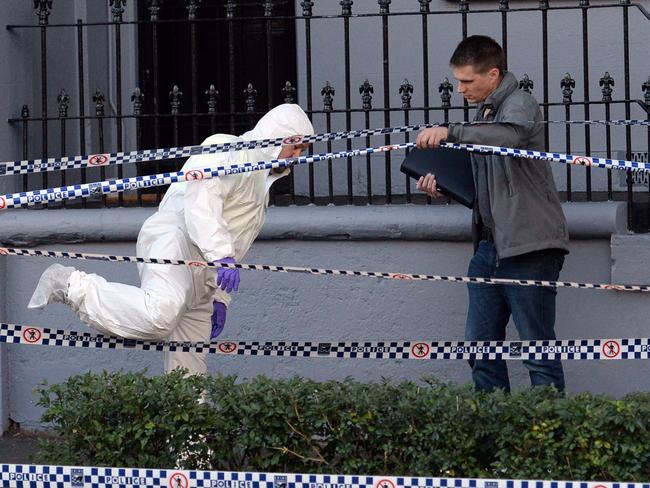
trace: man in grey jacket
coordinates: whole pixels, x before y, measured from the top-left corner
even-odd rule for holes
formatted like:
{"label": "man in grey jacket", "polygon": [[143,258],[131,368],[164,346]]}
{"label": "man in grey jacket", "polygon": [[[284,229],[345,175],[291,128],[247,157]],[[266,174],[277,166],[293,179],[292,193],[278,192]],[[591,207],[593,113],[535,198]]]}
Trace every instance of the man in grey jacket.
{"label": "man in grey jacket", "polygon": [[[557,280],[568,250],[568,231],[549,163],[518,158],[471,153],[471,158],[477,198],[474,209],[473,225],[478,244],[469,266],[469,276],[481,277],[547,280]],[[537,102],[530,94],[518,89],[517,78],[505,70],[505,57],[501,46],[490,37],[470,36],[458,45],[450,60],[450,65],[458,84],[458,90],[470,104],[477,104],[476,125],[451,124],[447,127],[427,128],[418,134],[417,143],[420,148],[436,148],[444,141],[538,150],[544,150],[542,116]],[[469,284],[469,306],[466,327],[466,339],[474,341],[504,340],[506,327],[511,315],[522,340],[552,340],[556,338],[554,330],[556,290],[552,288]],[[500,388],[508,391],[510,387],[505,361],[470,360],[474,384],[481,390]],[[531,360],[523,362],[529,371],[532,386],[553,384],[560,390],[564,389],[563,369],[559,360]],[[434,197],[440,197],[434,175],[427,175],[418,181],[417,188]]]}

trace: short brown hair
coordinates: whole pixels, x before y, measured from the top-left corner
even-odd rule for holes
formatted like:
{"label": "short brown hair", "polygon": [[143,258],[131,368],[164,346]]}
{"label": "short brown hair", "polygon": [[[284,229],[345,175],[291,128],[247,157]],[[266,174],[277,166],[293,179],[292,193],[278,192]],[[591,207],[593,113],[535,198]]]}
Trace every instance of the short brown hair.
{"label": "short brown hair", "polygon": [[450,65],[454,67],[458,67],[471,65],[477,73],[484,73],[493,68],[498,68],[502,75],[506,70],[505,54],[502,48],[495,40],[490,37],[482,35],[473,35],[460,42],[456,48],[450,59]]}

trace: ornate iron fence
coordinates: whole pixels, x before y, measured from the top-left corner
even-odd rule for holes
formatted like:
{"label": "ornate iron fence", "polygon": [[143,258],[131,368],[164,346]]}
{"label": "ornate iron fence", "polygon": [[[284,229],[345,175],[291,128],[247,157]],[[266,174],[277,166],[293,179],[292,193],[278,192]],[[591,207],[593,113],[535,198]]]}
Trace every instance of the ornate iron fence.
{"label": "ornate iron fence", "polygon": [[[650,78],[646,78],[647,64],[633,65],[630,37],[647,30],[650,15],[642,5],[624,1],[593,5],[587,0],[555,7],[542,0],[537,5],[512,8],[507,0],[499,0],[494,7],[482,1],[471,7],[469,0],[439,2],[441,9],[431,9],[431,0],[399,1],[400,11],[391,11],[391,0],[378,0],[374,12],[355,12],[352,0],[332,2],[265,0],[147,0],[132,6],[132,20],[124,20],[127,0],[109,0],[105,6],[111,17],[101,22],[50,23],[54,0],[33,0],[39,25],[9,25],[8,30],[40,32],[40,113],[33,117],[27,105],[9,123],[22,125],[24,157],[125,150],[126,135],[139,148],[192,144],[217,131],[240,133],[252,125],[266,109],[282,102],[301,102],[319,130],[326,131],[427,122],[469,120],[471,108],[454,93],[446,64],[432,66],[431,58],[443,51],[445,61],[457,41],[475,32],[474,19],[485,19],[504,47],[510,62],[515,55],[521,64],[535,63],[540,79],[521,73],[520,89],[537,94],[546,119],[635,118],[650,118]],[[354,160],[297,168],[288,181],[274,190],[273,204],[351,204],[422,203],[427,201],[396,168],[396,156],[386,153],[379,159]],[[561,192],[566,201],[627,200],[632,230],[647,230],[650,204],[650,186],[643,176],[628,173],[622,181],[617,175],[567,167],[555,172]],[[650,129],[546,125],[546,148],[625,157],[646,157],[650,141]],[[57,117],[48,114],[51,66],[61,60],[51,57],[51,31],[59,28],[75,36],[75,55],[69,54],[76,68],[76,80],[56,95]],[[90,50],[88,33],[103,29],[110,38],[100,49],[110,49],[109,70],[112,104],[107,114],[107,91],[87,92]],[[110,170],[64,171],[60,177],[44,174],[23,177],[23,190],[111,176]],[[616,81],[610,69],[594,76],[593,48],[604,31],[611,39],[611,51],[623,59]],[[129,205],[158,204],[161,190],[80,203],[68,202],[68,206]],[[136,67],[137,86],[124,87],[125,51],[137,49],[140,60]],[[553,40],[568,15],[573,15],[573,47],[558,50]],[[144,174],[178,167],[183,162],[142,164],[137,170]],[[416,78],[395,85],[396,71],[404,68]],[[41,138],[40,154],[31,154],[33,137]],[[132,43],[126,49],[123,40],[127,29],[132,30]],[[399,51],[395,52],[395,37],[407,37]],[[380,144],[396,142],[399,136],[384,136]],[[556,78],[557,66],[568,66],[567,72]],[[127,90],[130,94],[131,108],[123,106]],[[118,167],[113,176],[121,177],[127,169]],[[171,83],[170,72],[184,83]],[[345,141],[340,147],[352,147],[353,141]],[[209,56],[217,45],[214,64]],[[58,149],[51,143],[53,130]],[[563,57],[576,56],[569,64]],[[529,48],[530,59],[521,56]]]}

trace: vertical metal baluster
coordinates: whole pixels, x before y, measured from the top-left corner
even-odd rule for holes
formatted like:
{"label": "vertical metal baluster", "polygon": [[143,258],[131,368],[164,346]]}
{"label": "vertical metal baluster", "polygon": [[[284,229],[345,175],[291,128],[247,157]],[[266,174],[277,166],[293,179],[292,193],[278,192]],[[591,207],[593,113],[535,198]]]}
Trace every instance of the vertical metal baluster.
{"label": "vertical metal baluster", "polygon": [[217,106],[219,97],[219,93],[215,87],[212,83],[209,88],[205,93],[207,97],[208,112],[210,115],[211,135],[217,132],[216,123],[216,118]]}
{"label": "vertical metal baluster", "polygon": [[[612,101],[612,94],[613,90],[612,88],[615,84],[614,80],[608,72],[605,72],[604,76],[599,80],[599,84],[602,88],[602,100],[605,105],[605,116],[606,120],[610,120],[610,104]],[[609,124],[605,125],[606,139],[606,146],[607,150],[606,157],[611,159],[611,128]],[[612,179],[612,169],[607,169],[607,188],[608,200],[612,200],[613,196]],[[586,154],[590,154],[588,150]]]}
{"label": "vertical metal baluster", "polygon": [[509,0],[499,0],[499,9],[501,12],[502,34],[502,47],[504,52],[506,64],[506,70],[508,65],[508,33],[507,16],[509,8]]}
{"label": "vertical metal baluster", "polygon": [[[448,123],[449,119],[449,113],[451,105],[451,94],[453,91],[453,86],[450,82],[446,76],[440,85],[439,84],[438,90],[440,94],[441,100],[441,104],[443,111],[445,123]],[[427,195],[427,203],[430,204],[432,203],[432,198]],[[448,203],[451,202],[451,198],[447,198]]]}
{"label": "vertical metal baluster", "polygon": [[183,94],[177,85],[174,85],[172,89],[169,93],[169,97],[172,117],[173,121],[173,142],[175,147],[179,147],[179,137],[178,116]]}
{"label": "vertical metal baluster", "polygon": [[[590,99],[589,66],[589,54],[588,50],[589,44],[588,21],[588,16],[589,0],[580,0],[580,7],[582,7],[582,23],[583,45],[583,90],[584,110],[584,120],[590,120],[590,107],[588,103]],[[586,192],[588,201],[592,201],[592,180],[591,167],[585,168],[586,182]],[[591,154],[591,143],[590,139],[591,133],[591,129],[589,124],[584,124],[585,144],[585,151],[587,155]]]}
{"label": "vertical metal baluster", "polygon": [[[362,96],[362,107],[365,112],[365,128],[370,129],[370,110],[372,110],[372,94],[375,90],[366,78],[363,84],[359,87],[359,91]],[[367,188],[368,204],[372,204],[372,179],[371,156],[366,154],[367,180]],[[366,137],[366,147],[370,147],[370,137]]]}
{"label": "vertical metal baluster", "polygon": [[422,19],[422,56],[423,78],[423,86],[424,116],[424,122],[428,124],[430,119],[430,115],[429,108],[430,104],[429,93],[429,70],[428,47],[428,14],[430,11],[430,6],[431,0],[419,0],[420,4],[420,11],[422,14],[421,21]]}
{"label": "vertical metal baluster", "polygon": [[[83,36],[83,24],[81,19],[77,19],[77,50],[78,72],[78,84],[79,124],[79,150],[80,154],[86,154],[86,132],[85,101],[84,59]],[[81,184],[87,183],[87,177],[86,168],[81,168]],[[81,208],[87,208],[88,199],[81,199]]]}
{"label": "vertical metal baluster", "polygon": [[[570,74],[566,73],[564,78],[561,80],[560,87],[562,88],[563,102],[565,105],[565,120],[567,121],[571,120],[570,109],[572,100],[573,88],[575,88],[575,80],[571,78]],[[567,187],[567,201],[572,201],[572,184],[571,180],[572,172],[572,165],[568,164],[566,169]],[[569,122],[566,125],[566,153],[571,155],[571,128]]]}
{"label": "vertical metal baluster", "polygon": [[[121,64],[121,23],[123,19],[124,6],[127,0],[109,0],[112,8],[112,12],[115,29],[116,70],[116,123],[117,145],[117,151],[123,151],[122,117],[122,87]],[[123,166],[118,164],[117,171],[117,178],[123,178]],[[124,195],[123,193],[118,193],[118,206],[122,206]]]}
{"label": "vertical metal baluster", "polygon": [[[332,128],[332,106],[333,100],[332,95],[334,95],[334,89],[329,86],[329,81],[320,93],[323,93],[323,110],[325,113],[325,132],[331,132]],[[334,203],[334,172],[332,166],[332,158],[327,158],[327,193],[329,197],[329,203]],[[327,140],[327,152],[332,152],[332,140]],[[331,91],[326,91],[328,87]]]}
{"label": "vertical metal baluster", "polygon": [[235,126],[236,98],[235,94],[236,90],[236,86],[235,45],[235,24],[234,20],[236,7],[236,2],[233,0],[228,0],[226,4],[226,17],[228,20],[228,47],[229,89],[230,133],[235,134],[236,130]]}
{"label": "vertical metal baluster", "polygon": [[[413,86],[406,78],[399,89],[399,94],[401,95],[402,107],[404,111],[404,125],[408,126],[410,119],[411,100],[413,91]],[[411,196],[410,179],[409,175],[405,175],[406,202],[410,204],[412,200]],[[404,137],[404,142],[408,143],[410,139],[408,131]],[[406,155],[409,152],[407,148]]]}
{"label": "vertical metal baluster", "polygon": [[272,36],[272,26],[273,4],[273,0],[264,0],[263,4],[265,21],[266,35],[266,41],[267,75],[267,86],[268,108],[270,110],[273,106],[274,96],[273,67],[274,66],[273,59],[274,52],[272,45],[273,41]]}
{"label": "vertical metal baluster", "polygon": [[[629,2],[622,0],[623,17],[624,71],[625,118],[630,119],[631,110],[630,101],[631,96],[630,81],[630,67],[629,44]],[[628,228],[632,229],[634,207],[633,194],[633,189],[632,172],[628,168],[627,173],[627,189],[628,211]],[[632,147],[631,126],[627,125],[625,128],[626,140],[626,159],[630,160],[632,156]]]}
{"label": "vertical metal baluster", "polygon": [[[321,94],[323,98],[323,110],[326,115],[326,131],[329,132],[331,127],[331,113],[333,109],[333,97],[335,94],[335,89],[330,84],[328,80],[325,85],[321,90]],[[333,199],[332,166],[331,168],[332,163],[331,159],[328,159],[328,192],[330,200],[330,203],[333,203]],[[331,152],[331,141],[327,141],[327,151]]]}
{"label": "vertical metal baluster", "polygon": [[[135,118],[136,132],[136,149],[141,149],[142,139],[141,117],[144,101],[144,95],[141,91],[139,87],[136,87],[131,97],[131,99],[133,106],[133,114]],[[138,190],[137,193],[137,205],[142,207],[143,200],[142,191]]]}
{"label": "vertical metal baluster", "polygon": [[[459,11],[461,12],[462,24],[462,40],[466,39],[468,35],[468,14],[470,10],[469,0],[459,0]],[[468,104],[467,100],[463,98],[464,111],[464,121],[469,121],[469,113]]]}
{"label": "vertical metal baluster", "polygon": [[[383,65],[384,105],[384,127],[390,127],[390,83],[389,60],[389,26],[388,21],[390,12],[389,7],[391,0],[378,0],[382,22]],[[388,151],[384,153],[385,161],[385,175],[386,197],[386,204],[392,203],[392,176],[391,153]],[[390,146],[391,140],[391,135],[385,135],[385,144]]]}
{"label": "vertical metal baluster", "polygon": [[[544,120],[549,120],[549,76],[548,53],[548,14],[549,4],[548,0],[539,0],[539,9],[541,10],[542,18],[542,52],[543,74],[543,108]],[[549,124],[544,124],[544,129],[545,151],[549,151],[549,140],[550,136],[549,129]]]}
{"label": "vertical metal baluster", "polygon": [[[150,6],[148,7],[150,14],[152,42],[152,71],[153,85],[152,104],[154,132],[154,144],[156,148],[160,148],[160,119],[159,86],[159,65],[158,38],[159,0],[151,0]],[[162,196],[162,187],[159,186],[155,188],[156,199],[156,203],[160,203]],[[162,166],[160,161],[155,162],[155,173],[158,174],[162,172]]]}
{"label": "vertical metal baluster", "polygon": [[[305,0],[300,3],[303,10],[303,15],[305,22],[305,45],[306,67],[307,103],[307,114],[312,117],[313,100],[312,85],[312,70],[311,47],[311,19],[313,12],[313,8],[314,2],[310,0]],[[313,204],[315,200],[315,193],[314,170],[313,163],[309,163],[308,171],[309,185],[309,202]],[[309,153],[313,154],[313,144],[310,148]]]}
{"label": "vertical metal baluster", "polygon": [[[28,120],[30,116],[29,109],[27,105],[23,105],[21,110],[22,126],[22,142],[23,150],[22,154],[23,160],[28,160]],[[28,179],[28,175],[26,174],[22,176],[22,182],[23,192],[29,191]]]}
{"label": "vertical metal baluster", "polygon": [[[102,92],[98,88],[93,96],[93,101],[95,105],[95,114],[97,119],[98,125],[99,147],[99,153],[105,153],[104,140],[104,133],[103,118],[105,114],[105,98]],[[105,167],[100,167],[100,180],[103,181],[106,179],[105,171]],[[106,206],[107,200],[107,195],[103,194],[101,198],[102,206]]]}
{"label": "vertical metal baluster", "polygon": [[[190,38],[191,60],[191,70],[192,88],[191,108],[192,114],[198,114],[198,59],[197,36],[196,14],[201,0],[189,0],[189,4],[187,7],[188,15],[188,19],[190,23]],[[199,144],[198,125],[198,119],[196,115],[192,115],[192,144]]]}
{"label": "vertical metal baluster", "polygon": [[[644,100],[646,110],[650,109],[650,76],[648,76],[648,80],[644,82],[641,86],[641,90],[645,93],[643,97],[643,102]],[[646,162],[650,162],[650,123],[647,129],[648,134],[648,138],[647,155],[649,156],[646,160]],[[648,205],[650,205],[650,182],[648,185]],[[650,121],[650,113],[649,111],[647,118],[648,121]]]}
{"label": "vertical metal baluster", "polygon": [[[282,90],[283,98],[284,103],[291,104],[296,103],[296,88],[287,80]],[[290,189],[290,198],[291,204],[295,205],[296,201],[295,188],[295,174],[296,168],[294,168],[286,178],[288,178]]]}
{"label": "vertical metal baluster", "polygon": [[257,90],[253,87],[252,83],[248,83],[247,87],[244,91],[245,99],[245,110],[249,115],[249,124],[251,127],[254,126],[255,118],[254,114],[256,110],[256,104]]}
{"label": "vertical metal baluster", "polygon": [[[60,121],[61,133],[60,150],[61,156],[66,156],[66,119],[68,115],[70,97],[62,88],[57,98],[58,110],[58,114]],[[64,169],[61,173],[61,186],[66,186],[66,172]],[[67,205],[65,199],[60,205],[64,207]]]}
{"label": "vertical metal baluster", "polygon": [[[341,14],[343,18],[344,28],[344,61],[345,83],[345,104],[346,126],[347,131],[351,131],[351,94],[350,39],[350,17],[352,14],[352,0],[342,0],[340,3],[342,9]],[[347,161],[347,178],[348,204],[353,204],[353,181],[352,158],[348,156]],[[352,149],[352,141],[348,138],[346,142],[346,147],[348,151]]]}
{"label": "vertical metal baluster", "polygon": [[[47,119],[48,115],[47,80],[47,27],[49,23],[48,19],[52,8],[52,0],[34,0],[34,8],[39,18],[41,46],[41,97],[42,137],[42,158],[48,158],[48,124]],[[48,188],[48,177],[47,172],[43,172],[41,176],[41,188]]]}

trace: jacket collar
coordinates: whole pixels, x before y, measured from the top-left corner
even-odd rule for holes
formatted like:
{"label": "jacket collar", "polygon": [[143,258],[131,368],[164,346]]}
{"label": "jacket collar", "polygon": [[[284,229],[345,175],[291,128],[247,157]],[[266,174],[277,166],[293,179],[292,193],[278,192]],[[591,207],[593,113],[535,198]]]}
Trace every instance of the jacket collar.
{"label": "jacket collar", "polygon": [[489,95],[482,104],[479,105],[479,110],[486,106],[492,107],[493,111],[497,111],[501,103],[513,92],[518,88],[518,82],[515,76],[511,72],[506,72],[496,90]]}

